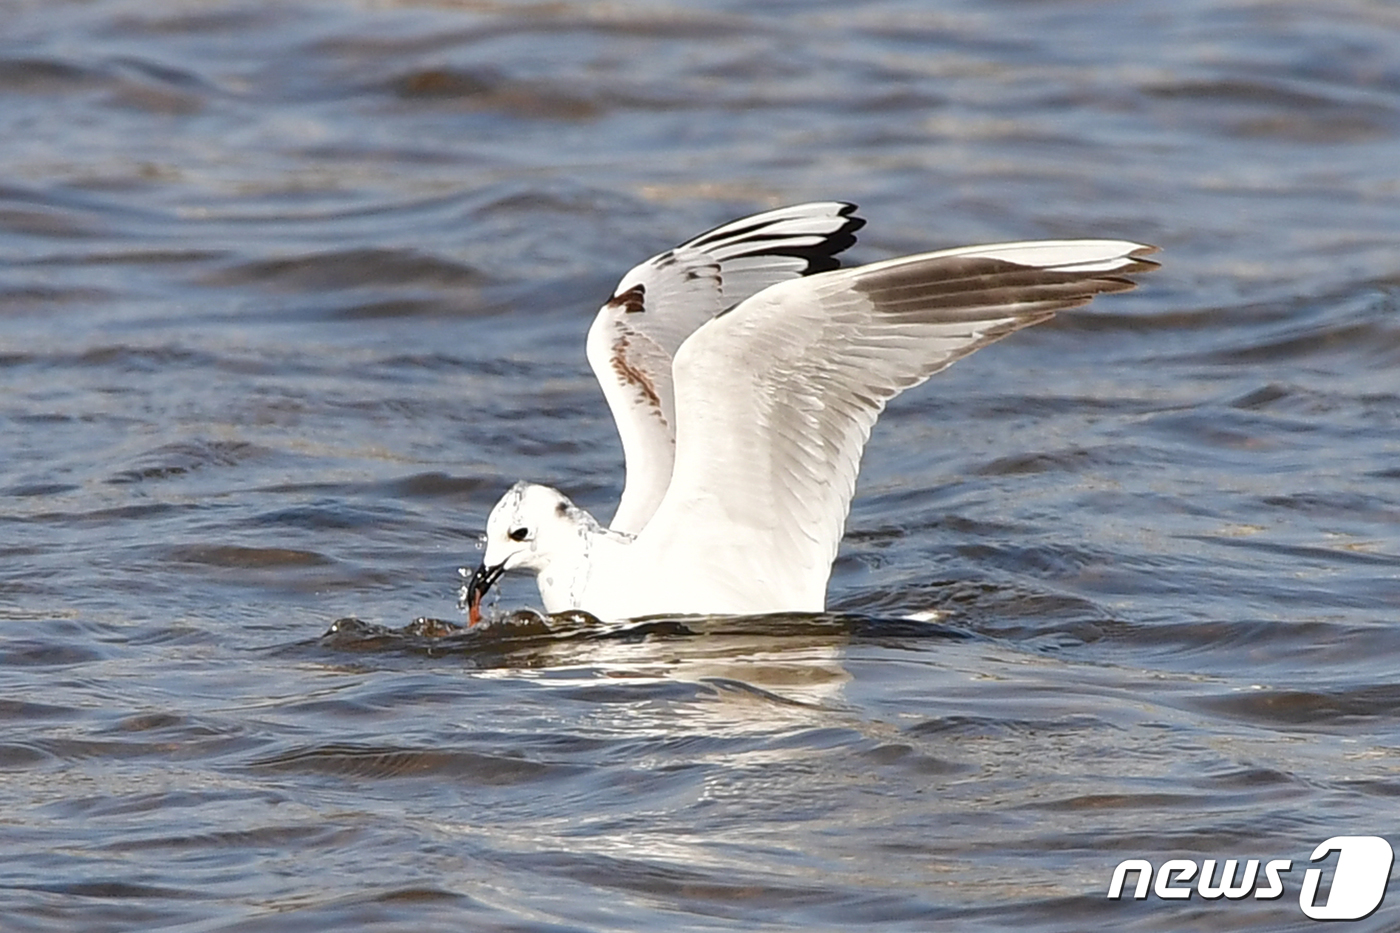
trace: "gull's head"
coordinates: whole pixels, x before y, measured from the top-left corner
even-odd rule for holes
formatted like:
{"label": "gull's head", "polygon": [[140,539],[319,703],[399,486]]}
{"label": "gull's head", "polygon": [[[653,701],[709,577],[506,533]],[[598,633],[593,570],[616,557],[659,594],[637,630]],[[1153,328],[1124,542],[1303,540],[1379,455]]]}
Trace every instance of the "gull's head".
{"label": "gull's head", "polygon": [[480,600],[505,571],[522,569],[545,573],[554,561],[572,554],[578,549],[581,527],[585,522],[584,516],[566,496],[550,487],[519,481],[510,488],[492,509],[487,520],[483,561],[467,585],[466,593],[471,623],[479,620]]}

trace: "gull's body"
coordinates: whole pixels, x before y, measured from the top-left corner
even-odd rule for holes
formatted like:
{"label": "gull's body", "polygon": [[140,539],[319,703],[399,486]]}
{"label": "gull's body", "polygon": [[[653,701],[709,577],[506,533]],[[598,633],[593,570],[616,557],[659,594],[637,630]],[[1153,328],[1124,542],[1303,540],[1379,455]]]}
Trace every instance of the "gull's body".
{"label": "gull's body", "polygon": [[1123,275],[1155,267],[1141,258],[1154,248],[1114,239],[1041,241],[944,250],[839,270],[834,256],[852,243],[860,222],[851,205],[829,202],[780,209],[719,227],[631,270],[596,318],[588,336],[588,356],[615,416],[627,463],[626,486],[611,528],[605,528],[551,487],[520,483],[507,492],[488,518],[485,558],[467,590],[474,615],[481,596],[505,569],[534,569],[547,611],[582,609],[604,619],[656,614],[821,611],[867,438],[887,400],[985,345],[1102,294],[1134,287]]}

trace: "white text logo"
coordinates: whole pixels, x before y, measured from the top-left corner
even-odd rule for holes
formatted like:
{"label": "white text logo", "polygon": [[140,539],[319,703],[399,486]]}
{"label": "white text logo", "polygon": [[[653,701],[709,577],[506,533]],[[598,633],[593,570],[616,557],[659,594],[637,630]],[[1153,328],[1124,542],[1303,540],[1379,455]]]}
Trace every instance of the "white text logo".
{"label": "white text logo", "polygon": [[[1283,874],[1292,871],[1291,859],[1277,859],[1266,862],[1260,878],[1261,859],[1247,859],[1242,870],[1238,859],[1196,861],[1189,859],[1168,859],[1155,870],[1146,859],[1126,859],[1115,868],[1108,892],[1108,899],[1122,899],[1131,873],[1136,873],[1131,895],[1136,899],[1147,899],[1149,891],[1164,900],[1190,899],[1194,893],[1207,900],[1219,899],[1236,900],[1252,895],[1257,899],[1276,899],[1284,894]],[[1370,915],[1379,907],[1386,889],[1393,861],[1393,849],[1385,839],[1374,836],[1334,836],[1317,846],[1309,859],[1313,862],[1326,861],[1334,851],[1338,856],[1325,897],[1319,897],[1324,868],[1307,868],[1299,894],[1299,906],[1307,917],[1317,920],[1356,920]]]}

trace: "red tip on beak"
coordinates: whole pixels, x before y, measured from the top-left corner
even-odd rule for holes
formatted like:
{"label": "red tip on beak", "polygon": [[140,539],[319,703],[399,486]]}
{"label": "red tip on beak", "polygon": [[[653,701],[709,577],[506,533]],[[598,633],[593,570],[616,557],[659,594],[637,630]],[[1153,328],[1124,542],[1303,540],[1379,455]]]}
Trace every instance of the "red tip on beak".
{"label": "red tip on beak", "polygon": [[466,598],[468,613],[469,625],[476,625],[481,620],[480,604],[483,597],[490,588],[504,572],[505,568],[504,564],[489,568],[483,563],[474,573],[466,587]]}

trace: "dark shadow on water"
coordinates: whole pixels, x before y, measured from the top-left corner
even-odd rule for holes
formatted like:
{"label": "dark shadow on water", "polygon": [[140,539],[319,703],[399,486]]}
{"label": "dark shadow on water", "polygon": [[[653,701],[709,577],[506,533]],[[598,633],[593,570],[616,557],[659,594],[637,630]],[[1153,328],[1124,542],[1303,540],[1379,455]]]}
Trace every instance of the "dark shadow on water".
{"label": "dark shadow on water", "polygon": [[969,631],[934,622],[834,613],[809,614],[785,613],[749,616],[659,616],[621,622],[604,622],[583,611],[546,615],[521,609],[472,627],[440,619],[421,617],[399,628],[368,623],[352,617],[339,619],[314,643],[318,648],[341,652],[397,653],[431,657],[451,656],[468,658],[481,666],[512,666],[520,661],[528,665],[538,651],[565,644],[611,643],[762,638],[807,643],[923,639],[969,640],[980,637]]}

